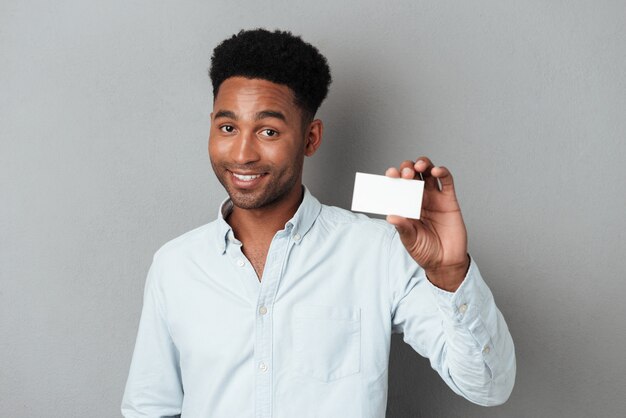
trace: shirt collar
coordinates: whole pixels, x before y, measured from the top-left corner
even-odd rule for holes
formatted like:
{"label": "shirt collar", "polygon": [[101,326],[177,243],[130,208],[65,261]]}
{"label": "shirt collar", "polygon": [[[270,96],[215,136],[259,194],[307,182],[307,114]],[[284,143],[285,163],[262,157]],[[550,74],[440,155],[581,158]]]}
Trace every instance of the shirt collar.
{"label": "shirt collar", "polygon": [[[298,209],[294,215],[285,225],[284,230],[287,230],[296,244],[299,244],[315,222],[321,210],[321,204],[309,191],[307,187],[303,185],[304,191],[303,199]],[[217,220],[218,228],[216,238],[216,246],[222,255],[226,250],[226,247],[229,241],[237,241],[231,227],[225,220],[233,209],[233,204],[230,198],[226,198],[219,207]]]}

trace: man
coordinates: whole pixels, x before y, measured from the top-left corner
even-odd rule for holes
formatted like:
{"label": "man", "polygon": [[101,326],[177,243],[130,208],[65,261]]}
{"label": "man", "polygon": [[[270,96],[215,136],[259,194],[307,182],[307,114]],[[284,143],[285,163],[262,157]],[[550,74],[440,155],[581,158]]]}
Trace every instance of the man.
{"label": "man", "polygon": [[425,192],[421,221],[390,215],[385,222],[320,204],[302,184],[303,159],[314,154],[322,142],[323,124],[314,115],[326,95],[331,78],[326,60],[314,47],[287,32],[243,31],[222,43],[214,51],[210,73],[215,93],[208,149],[213,170],[230,197],[221,206],[217,220],[174,239],[156,253],[148,275],[138,335],[122,407],[125,417],[292,417],[384,417],[386,408],[388,363],[391,333],[403,331],[405,341],[426,358],[455,392],[480,405],[496,405],[508,399],[515,379],[514,347],[507,326],[477,268],[466,252],[466,232],[449,171],[424,157],[387,170],[388,177],[424,178]]}

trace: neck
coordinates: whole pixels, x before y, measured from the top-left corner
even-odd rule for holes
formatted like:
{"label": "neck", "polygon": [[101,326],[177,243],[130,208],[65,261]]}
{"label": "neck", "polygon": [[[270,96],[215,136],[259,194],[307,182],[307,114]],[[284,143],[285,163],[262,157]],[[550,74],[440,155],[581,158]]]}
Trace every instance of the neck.
{"label": "neck", "polygon": [[250,243],[265,243],[269,244],[277,231],[282,230],[287,222],[293,217],[302,201],[304,193],[303,186],[296,187],[288,196],[280,201],[264,207],[256,209],[245,209],[234,207],[227,220],[238,240],[242,242],[244,246]]}

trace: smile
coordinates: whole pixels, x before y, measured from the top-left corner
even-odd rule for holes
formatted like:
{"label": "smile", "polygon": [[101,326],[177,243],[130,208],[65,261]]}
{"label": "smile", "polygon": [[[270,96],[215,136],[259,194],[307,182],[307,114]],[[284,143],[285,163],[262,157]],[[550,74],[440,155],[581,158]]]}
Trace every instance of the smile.
{"label": "smile", "polygon": [[244,181],[252,181],[262,176],[262,174],[246,175],[239,174],[232,172],[231,172],[234,177],[239,180]]}

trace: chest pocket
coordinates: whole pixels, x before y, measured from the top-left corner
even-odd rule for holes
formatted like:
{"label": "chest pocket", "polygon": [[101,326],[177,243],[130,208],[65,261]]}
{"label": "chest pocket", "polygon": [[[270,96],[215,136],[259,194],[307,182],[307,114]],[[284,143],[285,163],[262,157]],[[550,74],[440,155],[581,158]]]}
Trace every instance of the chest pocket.
{"label": "chest pocket", "polygon": [[293,315],[294,347],[294,367],[300,373],[326,382],[335,380],[360,372],[361,333],[360,312],[359,307],[339,307],[329,306],[295,305]]}

